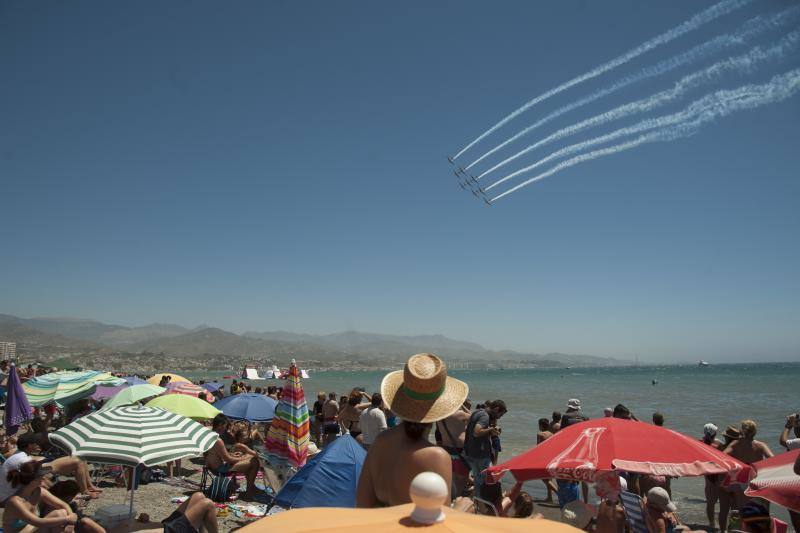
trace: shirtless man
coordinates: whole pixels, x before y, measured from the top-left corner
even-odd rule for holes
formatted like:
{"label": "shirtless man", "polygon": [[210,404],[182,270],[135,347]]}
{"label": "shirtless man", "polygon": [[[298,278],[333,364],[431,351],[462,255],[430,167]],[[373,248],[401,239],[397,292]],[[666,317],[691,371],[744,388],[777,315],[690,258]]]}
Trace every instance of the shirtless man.
{"label": "shirtless man", "polygon": [[385,376],[381,385],[381,394],[387,406],[404,421],[399,426],[380,432],[367,453],[359,480],[356,495],[356,506],[367,508],[411,503],[409,488],[415,476],[423,472],[434,472],[442,477],[447,488],[448,496],[446,501],[449,505],[452,480],[452,462],[449,452],[429,442],[429,436],[433,423],[446,418],[456,412],[466,399],[468,391],[466,384],[447,375],[445,362],[433,354],[425,353],[411,356],[405,366],[404,370],[392,372]]}
{"label": "shirtless man", "polygon": [[[717,474],[705,475],[705,487],[706,509],[707,518],[709,525],[712,529],[716,529],[715,520],[715,510],[716,504],[719,499],[720,485],[724,475]],[[712,423],[707,423],[703,429],[703,437],[701,440],[703,443],[716,449],[721,450],[724,446],[722,442],[716,438],[718,430],[717,426]]]}
{"label": "shirtless man", "polygon": [[[465,401],[459,409],[447,418],[436,422],[436,425],[442,437],[442,447],[451,455],[451,459],[453,463],[453,494],[457,496],[461,495],[467,487],[469,480],[468,468],[460,457],[464,446],[467,425],[471,415],[469,402]],[[458,468],[456,462],[462,462],[463,468]]]}
{"label": "shirtless man", "polygon": [[[741,438],[730,443],[723,451],[735,458],[749,465],[755,462],[775,456],[766,444],[760,441],[754,439],[757,431],[757,424],[751,420],[743,420],[740,426]],[[736,508],[740,509],[748,500],[742,488],[736,488],[729,492],[733,497]],[[723,518],[722,505],[721,503],[720,518],[720,527],[723,532],[727,527],[727,512]]]}
{"label": "shirtless man", "polygon": [[[554,435],[550,430],[550,421],[546,418],[541,418],[538,422],[539,431],[537,434],[537,445],[542,443]],[[547,478],[542,480],[546,487],[547,491],[547,497],[545,501],[547,503],[553,503],[553,495],[557,493],[557,489],[551,478]]]}
{"label": "shirtless man", "polygon": [[323,424],[322,426],[323,436],[322,445],[325,447],[336,439],[340,430],[338,422],[339,405],[336,399],[337,397],[335,392],[331,392],[328,397],[328,400],[323,404],[322,411]]}
{"label": "shirtless man", "polygon": [[[247,484],[246,491],[243,495],[244,500],[252,500],[255,489],[255,480],[260,467],[260,462],[257,455],[238,451],[232,453],[228,452],[224,442],[220,436],[206,455],[205,461],[206,467],[214,473],[221,474],[230,471],[244,473]],[[224,414],[219,414],[213,420],[211,429],[221,435],[227,431],[228,419]]]}

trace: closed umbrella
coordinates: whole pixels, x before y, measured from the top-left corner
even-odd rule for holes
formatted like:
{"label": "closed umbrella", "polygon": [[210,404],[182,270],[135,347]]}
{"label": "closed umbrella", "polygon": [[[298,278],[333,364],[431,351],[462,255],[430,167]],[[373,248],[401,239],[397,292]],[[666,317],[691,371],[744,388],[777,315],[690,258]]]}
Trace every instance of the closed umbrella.
{"label": "closed umbrella", "polygon": [[191,383],[178,382],[176,383],[169,383],[166,388],[166,394],[178,394],[192,396],[196,398],[201,394],[209,402],[214,402],[217,398],[202,387]]}
{"label": "closed umbrella", "polygon": [[48,374],[28,380],[22,386],[31,406],[38,407],[54,402],[58,407],[63,407],[78,400],[90,396],[95,390],[98,385],[105,385],[116,386],[125,382],[109,373],[94,371],[84,371],[80,372],[62,371]]}
{"label": "closed umbrella", "polygon": [[262,394],[248,393],[243,393],[226,397],[216,402],[215,407],[225,414],[229,418],[237,420],[246,420],[250,422],[265,422],[273,420],[278,401]]}
{"label": "closed umbrella", "polygon": [[794,471],[794,464],[800,454],[800,450],[794,450],[751,464],[754,475],[750,480],[749,487],[745,492],[746,496],[763,498],[796,512],[800,512],[800,477]]}
{"label": "closed umbrella", "polygon": [[145,404],[147,407],[158,408],[198,421],[212,419],[221,412],[221,411],[207,402],[196,397],[178,394],[168,394],[157,397]]}
{"label": "closed umbrella", "polygon": [[275,411],[275,417],[272,422],[265,441],[266,454],[271,464],[276,465],[288,465],[294,467],[300,467],[305,464],[307,457],[307,449],[309,438],[309,420],[308,411],[298,369],[294,361],[292,361],[279,403]]}
{"label": "closed umbrella", "polygon": [[170,382],[172,383],[183,382],[190,383],[190,380],[176,374],[166,373],[160,373],[156,374],[146,381],[153,385],[159,385],[162,377],[167,376],[171,377]]}
{"label": "closed umbrella", "polygon": [[29,403],[18,375],[15,364],[11,362],[7,384],[6,402],[4,410],[4,426],[8,436],[15,434],[22,423],[32,418],[32,409]]}
{"label": "closed umbrella", "polygon": [[165,388],[147,384],[135,385],[125,388],[110,399],[104,404],[103,409],[108,409],[121,406],[134,404],[144,399],[149,398],[163,394],[166,390]]}
{"label": "closed umbrella", "polygon": [[744,464],[728,455],[693,438],[665,428],[636,421],[613,418],[600,418],[572,425],[560,431],[542,443],[504,463],[488,468],[489,475],[496,480],[509,470],[517,481],[546,478],[594,481],[598,474],[617,470],[661,476],[678,477],[729,473],[745,468]]}

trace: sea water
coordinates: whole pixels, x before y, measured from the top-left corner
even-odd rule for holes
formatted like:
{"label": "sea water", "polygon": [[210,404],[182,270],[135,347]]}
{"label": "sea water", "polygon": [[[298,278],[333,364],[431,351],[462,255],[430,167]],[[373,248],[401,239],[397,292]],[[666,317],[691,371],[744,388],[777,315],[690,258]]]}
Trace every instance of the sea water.
{"label": "sea water", "polygon": [[[535,445],[538,418],[550,416],[554,410],[565,411],[568,398],[580,398],[584,414],[591,418],[603,417],[603,408],[623,403],[642,421],[650,422],[653,413],[659,411],[665,416],[665,426],[697,438],[702,437],[703,426],[709,422],[718,425],[720,438],[727,424],[738,426],[742,419],[752,419],[758,423],[757,439],[765,441],[775,454],[785,451],[777,442],[788,414],[800,412],[800,363],[687,366],[550,369],[454,370],[449,374],[468,383],[473,406],[486,400],[503,399],[510,411],[500,420],[502,445],[501,462]],[[359,372],[312,372],[303,385],[310,405],[318,391],[346,394],[354,387],[364,387],[368,393],[378,391],[384,372]],[[696,523],[705,523],[703,478],[684,478],[672,481],[673,497],[683,519]],[[527,482],[525,487],[536,499],[546,494],[540,481]],[[275,380],[254,383],[255,385],[281,384]],[[777,515],[786,518],[784,511]]]}

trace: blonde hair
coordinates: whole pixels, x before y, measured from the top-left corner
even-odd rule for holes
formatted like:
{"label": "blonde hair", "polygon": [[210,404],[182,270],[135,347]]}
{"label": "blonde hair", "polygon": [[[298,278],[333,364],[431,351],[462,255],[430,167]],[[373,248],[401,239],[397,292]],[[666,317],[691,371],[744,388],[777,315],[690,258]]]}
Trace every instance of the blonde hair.
{"label": "blonde hair", "polygon": [[749,419],[741,421],[741,427],[742,435],[748,438],[752,438],[756,435],[757,429],[757,425],[755,421]]}

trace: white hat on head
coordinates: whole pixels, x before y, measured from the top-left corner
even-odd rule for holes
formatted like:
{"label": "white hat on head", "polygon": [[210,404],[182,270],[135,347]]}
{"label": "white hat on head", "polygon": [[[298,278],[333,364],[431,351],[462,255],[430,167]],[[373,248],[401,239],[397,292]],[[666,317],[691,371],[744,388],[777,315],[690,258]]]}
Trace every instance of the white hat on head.
{"label": "white hat on head", "polygon": [[579,399],[574,399],[574,398],[568,400],[567,405],[568,409],[574,409],[576,410],[581,408],[581,403]]}
{"label": "white hat on head", "polygon": [[716,435],[718,431],[718,427],[712,423],[708,423],[703,427],[704,435],[711,437]]}
{"label": "white hat on head", "polygon": [[678,509],[671,500],[669,495],[665,489],[661,487],[652,487],[647,493],[647,504],[652,506],[659,510],[664,511],[674,512]]}

